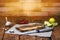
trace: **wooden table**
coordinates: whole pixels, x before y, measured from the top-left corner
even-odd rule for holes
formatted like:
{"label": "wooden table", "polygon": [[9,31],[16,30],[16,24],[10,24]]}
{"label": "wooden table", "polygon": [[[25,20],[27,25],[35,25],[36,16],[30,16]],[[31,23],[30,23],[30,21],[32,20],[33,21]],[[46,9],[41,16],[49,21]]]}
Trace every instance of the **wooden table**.
{"label": "wooden table", "polygon": [[[49,38],[45,38],[36,36],[31,36],[25,35],[21,35],[9,34],[5,34],[5,29],[4,31],[3,27],[4,26],[0,27],[0,40],[49,40]],[[59,33],[60,29],[60,26],[59,26],[55,28],[52,35],[52,40],[60,40],[60,31]]]}

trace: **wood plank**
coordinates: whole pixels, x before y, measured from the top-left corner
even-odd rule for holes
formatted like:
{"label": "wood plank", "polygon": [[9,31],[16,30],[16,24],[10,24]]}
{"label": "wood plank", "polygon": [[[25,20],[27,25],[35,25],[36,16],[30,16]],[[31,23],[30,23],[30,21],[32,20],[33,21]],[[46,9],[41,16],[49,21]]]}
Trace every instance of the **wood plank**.
{"label": "wood plank", "polygon": [[34,36],[22,35],[20,36],[20,40],[36,40],[36,37]]}
{"label": "wood plank", "polygon": [[4,30],[0,29],[0,40],[4,39],[3,38]]}
{"label": "wood plank", "polygon": [[49,38],[40,37],[32,36],[25,35],[21,35],[20,38],[20,40],[49,40]]}
{"label": "wood plank", "polygon": [[3,40],[19,40],[19,36],[14,34],[6,34],[5,33],[4,38]]}
{"label": "wood plank", "polygon": [[40,40],[49,40],[49,38],[43,37],[38,37],[35,39]]}
{"label": "wood plank", "polygon": [[42,0],[42,2],[52,2],[52,3],[56,2],[60,2],[60,0]]}
{"label": "wood plank", "polygon": [[3,27],[0,26],[0,40],[2,40],[4,36],[4,31]]}
{"label": "wood plank", "polygon": [[4,35],[4,31],[5,32],[3,28],[5,28],[5,18],[1,16],[0,17],[0,40],[3,40]]}
{"label": "wood plank", "polygon": [[18,2],[20,0],[0,0],[0,3],[7,3],[14,2]]}
{"label": "wood plank", "polygon": [[60,26],[59,26],[55,27],[55,28],[53,32],[52,39],[55,40],[60,40]]}

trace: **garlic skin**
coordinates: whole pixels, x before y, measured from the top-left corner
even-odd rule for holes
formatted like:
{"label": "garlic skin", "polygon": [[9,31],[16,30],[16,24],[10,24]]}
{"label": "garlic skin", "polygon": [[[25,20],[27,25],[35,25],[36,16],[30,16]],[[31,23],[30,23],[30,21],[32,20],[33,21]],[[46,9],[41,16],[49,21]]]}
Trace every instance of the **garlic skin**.
{"label": "garlic skin", "polygon": [[7,21],[5,25],[6,26],[12,25],[11,24],[11,22]]}
{"label": "garlic skin", "polygon": [[11,30],[8,32],[13,33],[14,33],[14,30]]}

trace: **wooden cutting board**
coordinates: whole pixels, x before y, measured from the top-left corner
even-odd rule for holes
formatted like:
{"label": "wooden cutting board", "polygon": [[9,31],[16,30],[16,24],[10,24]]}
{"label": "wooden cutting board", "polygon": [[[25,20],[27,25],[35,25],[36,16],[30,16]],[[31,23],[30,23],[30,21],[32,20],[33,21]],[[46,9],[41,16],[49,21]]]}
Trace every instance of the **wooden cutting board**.
{"label": "wooden cutting board", "polygon": [[36,30],[45,28],[46,27],[42,24],[37,24],[33,25],[29,25],[17,27],[15,28],[22,32],[31,31],[32,30]]}

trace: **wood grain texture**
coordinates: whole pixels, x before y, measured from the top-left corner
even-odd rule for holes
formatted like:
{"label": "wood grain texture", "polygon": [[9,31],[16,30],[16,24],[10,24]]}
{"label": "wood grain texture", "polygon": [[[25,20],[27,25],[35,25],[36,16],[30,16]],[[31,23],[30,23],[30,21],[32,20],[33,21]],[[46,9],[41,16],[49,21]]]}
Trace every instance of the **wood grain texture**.
{"label": "wood grain texture", "polygon": [[[50,14],[51,15],[52,14],[52,15],[56,15],[59,10],[60,7],[59,4],[60,4],[60,0],[41,0],[41,3],[43,3],[41,4],[39,3],[40,5],[42,5],[42,7],[41,6],[39,7],[38,5],[37,8],[35,8],[32,13],[32,10],[31,11],[29,11],[29,14],[23,12],[24,10],[23,9],[24,7],[22,7],[22,4],[20,3],[20,1],[24,1],[24,0],[0,0],[0,3],[3,3],[3,4],[0,4],[1,7],[3,7],[2,10],[5,9],[4,11],[1,11],[0,15],[2,15],[2,16],[35,16],[35,15],[38,16],[39,15],[39,16],[43,16],[44,15],[44,16],[48,16]],[[8,7],[5,9],[5,7]],[[7,11],[7,8],[9,11]],[[57,2],[58,4],[56,4]],[[50,12],[49,14],[48,12]],[[46,13],[47,15],[45,15]],[[7,4],[4,4],[7,3]],[[29,5],[28,3],[27,4]],[[31,7],[34,8],[34,7]],[[6,5],[8,5],[6,6]],[[16,5],[18,5],[16,6]],[[46,6],[48,6],[46,7]],[[54,10],[56,10],[54,11]],[[37,0],[38,1],[38,0]],[[40,0],[39,0],[40,1]],[[23,3],[23,2],[22,3]],[[53,4],[54,3],[54,4]],[[21,5],[20,5],[21,4]],[[53,4],[53,5],[52,4]],[[56,4],[56,5],[55,4]],[[20,6],[19,5],[20,5]],[[24,6],[25,6],[25,5]],[[54,5],[55,5],[55,6]],[[58,6],[57,5],[58,5]],[[27,7],[28,8],[28,7]],[[48,10],[49,10],[49,11]],[[28,12],[28,11],[27,11]],[[37,12],[37,13],[36,13]]]}
{"label": "wood grain texture", "polygon": [[[8,21],[15,22],[15,23],[20,21],[22,19],[26,19],[30,22],[42,22],[49,19],[49,16],[7,16],[8,20]],[[6,20],[5,21],[5,16],[0,16],[1,21],[0,19],[1,26],[3,24],[5,24]]]}
{"label": "wood grain texture", "polygon": [[49,38],[41,37],[36,37],[37,40],[49,40]]}
{"label": "wood grain texture", "polygon": [[3,39],[4,31],[0,26],[0,40],[2,40]]}
{"label": "wood grain texture", "polygon": [[20,40],[36,40],[36,37],[34,36],[22,35],[20,36]]}
{"label": "wood grain texture", "polygon": [[5,33],[4,38],[3,40],[19,40],[19,36],[18,35],[10,34],[6,34]]}
{"label": "wood grain texture", "polygon": [[7,3],[14,2],[18,2],[20,0],[0,0],[0,3]]}
{"label": "wood grain texture", "polygon": [[55,27],[55,28],[52,35],[52,39],[55,40],[60,40],[60,26],[59,26]]}
{"label": "wood grain texture", "polygon": [[60,2],[60,0],[42,0],[42,2]]}

